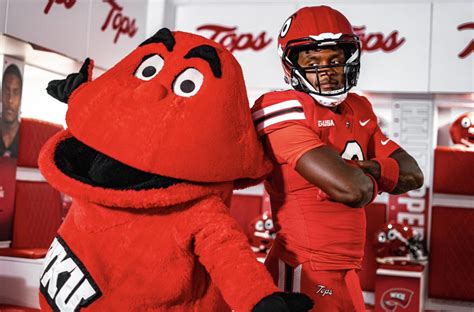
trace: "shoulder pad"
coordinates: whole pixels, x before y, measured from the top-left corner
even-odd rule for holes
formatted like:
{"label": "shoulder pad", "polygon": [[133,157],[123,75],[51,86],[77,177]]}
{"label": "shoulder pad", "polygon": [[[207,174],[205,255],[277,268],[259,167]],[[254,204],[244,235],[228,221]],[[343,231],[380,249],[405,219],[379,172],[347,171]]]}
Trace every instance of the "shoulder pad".
{"label": "shoulder pad", "polygon": [[259,135],[267,134],[267,129],[271,126],[289,121],[302,120],[306,119],[304,114],[303,105],[294,90],[290,90],[286,91],[282,91],[272,92],[262,95],[256,102],[252,110],[252,117],[257,131]]}
{"label": "shoulder pad", "polygon": [[348,94],[348,100],[360,103],[371,106],[371,104],[369,100],[364,96],[360,95],[356,93],[351,92],[349,93]]}
{"label": "shoulder pad", "polygon": [[294,100],[298,99],[298,94],[293,90],[287,90],[283,91],[275,91],[266,93],[259,97],[255,102],[255,104],[252,109],[252,112],[261,108],[272,105],[278,103],[290,100]]}

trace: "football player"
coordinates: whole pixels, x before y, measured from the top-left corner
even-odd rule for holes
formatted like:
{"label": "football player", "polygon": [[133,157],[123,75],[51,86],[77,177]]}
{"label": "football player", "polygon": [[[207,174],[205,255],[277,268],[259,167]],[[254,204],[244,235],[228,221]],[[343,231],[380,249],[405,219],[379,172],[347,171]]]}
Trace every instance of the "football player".
{"label": "football player", "polygon": [[339,12],[327,6],[301,8],[285,21],[278,38],[278,49],[283,65],[286,80],[294,90],[270,92],[260,97],[252,109],[255,127],[274,163],[274,170],[264,183],[270,195],[277,237],[265,263],[279,287],[283,290],[300,291],[310,296],[314,301],[318,311],[365,311],[362,293],[356,271],[361,268],[365,240],[366,222],[364,206],[372,202],[379,192],[398,194],[421,187],[423,183],[423,175],[415,160],[398,145],[383,134],[377,124],[377,119],[367,98],[348,92],[357,82],[360,65],[360,42],[346,17]]}
{"label": "football player", "polygon": [[15,64],[10,64],[4,72],[2,83],[2,106],[0,122],[0,157],[11,157],[16,158],[18,153],[19,138],[20,112],[20,108],[22,88],[22,77],[19,69]]}

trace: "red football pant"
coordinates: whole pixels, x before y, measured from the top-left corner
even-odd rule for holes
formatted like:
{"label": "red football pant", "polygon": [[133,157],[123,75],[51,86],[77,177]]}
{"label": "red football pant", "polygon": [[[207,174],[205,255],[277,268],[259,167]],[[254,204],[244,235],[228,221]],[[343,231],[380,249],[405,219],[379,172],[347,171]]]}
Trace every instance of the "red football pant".
{"label": "red football pant", "polygon": [[265,262],[265,265],[271,274],[275,283],[281,291],[300,292],[306,294],[314,301],[314,309],[311,311],[326,312],[337,312],[335,311],[348,312],[354,311],[361,312],[365,312],[365,307],[358,277],[355,270],[316,271],[312,269],[309,262],[301,264],[295,267],[291,267],[280,259],[271,250]]}

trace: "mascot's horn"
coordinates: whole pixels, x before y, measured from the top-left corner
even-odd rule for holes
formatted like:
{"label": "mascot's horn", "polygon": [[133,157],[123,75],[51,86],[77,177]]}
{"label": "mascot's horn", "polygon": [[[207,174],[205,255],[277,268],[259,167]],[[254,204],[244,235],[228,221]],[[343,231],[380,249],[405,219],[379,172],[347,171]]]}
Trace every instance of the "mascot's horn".
{"label": "mascot's horn", "polygon": [[49,82],[46,89],[48,94],[60,101],[67,104],[70,96],[81,84],[91,81],[92,77],[92,71],[94,64],[93,60],[87,58],[84,62],[80,69],[78,73],[74,73],[67,76],[66,79],[60,80],[54,80]]}

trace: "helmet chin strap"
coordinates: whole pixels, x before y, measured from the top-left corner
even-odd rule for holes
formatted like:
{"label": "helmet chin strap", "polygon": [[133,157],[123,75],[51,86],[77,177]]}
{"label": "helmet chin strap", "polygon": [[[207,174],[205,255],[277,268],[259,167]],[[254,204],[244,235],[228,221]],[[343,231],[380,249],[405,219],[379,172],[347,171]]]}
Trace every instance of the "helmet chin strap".
{"label": "helmet chin strap", "polygon": [[[304,84],[306,88],[310,91],[309,94],[312,97],[321,105],[327,107],[335,107],[343,102],[347,97],[347,92],[342,93],[342,94],[327,96],[317,94],[317,92],[313,86],[302,76],[298,70],[297,69],[294,73],[301,79],[297,79]],[[335,90],[337,94],[339,90]]]}
{"label": "helmet chin strap", "polygon": [[347,97],[347,92],[345,92],[345,93],[334,96],[324,96],[312,93],[310,93],[310,96],[314,98],[317,102],[323,106],[328,107],[335,107],[343,102]]}

